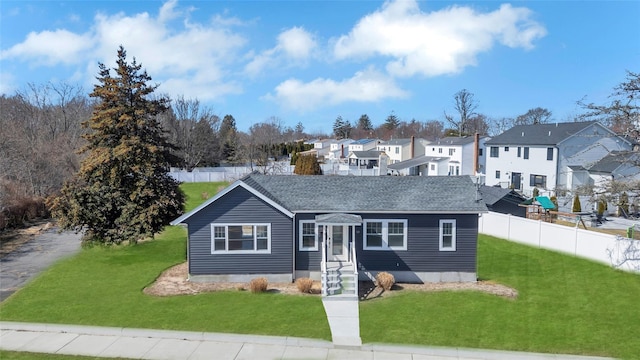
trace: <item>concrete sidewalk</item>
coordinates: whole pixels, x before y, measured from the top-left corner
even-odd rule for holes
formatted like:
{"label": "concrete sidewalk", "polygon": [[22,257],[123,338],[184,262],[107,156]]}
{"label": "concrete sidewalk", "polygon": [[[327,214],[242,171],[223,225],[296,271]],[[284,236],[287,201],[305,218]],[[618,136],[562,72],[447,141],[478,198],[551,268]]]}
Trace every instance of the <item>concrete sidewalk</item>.
{"label": "concrete sidewalk", "polygon": [[567,360],[606,359],[599,357],[592,357],[454,348],[368,344],[355,348],[339,348],[327,341],[300,338],[178,331],[137,329],[68,325],[0,322],[0,349],[4,350],[137,359],[170,359],[181,360],[212,359],[229,360],[252,359],[256,360],[289,359],[322,359],[377,360],[381,359],[398,360],[476,360],[480,359],[493,360],[519,359],[530,360]]}

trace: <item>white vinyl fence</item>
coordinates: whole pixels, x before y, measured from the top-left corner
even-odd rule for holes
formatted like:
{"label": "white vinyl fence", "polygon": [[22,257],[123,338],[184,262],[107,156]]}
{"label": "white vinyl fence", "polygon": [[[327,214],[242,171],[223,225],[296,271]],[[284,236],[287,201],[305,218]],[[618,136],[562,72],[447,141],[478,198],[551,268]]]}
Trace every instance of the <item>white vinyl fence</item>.
{"label": "white vinyl fence", "polygon": [[625,271],[640,272],[640,241],[602,233],[570,227],[493,212],[482,214],[479,220],[479,232],[485,234],[536,247],[560,252],[600,262]]}
{"label": "white vinyl fence", "polygon": [[[181,182],[212,182],[227,181],[232,182],[254,171],[263,172],[264,168],[255,166],[253,170],[248,166],[236,166],[234,167],[197,168],[192,171],[180,170],[173,169],[169,173],[170,176]],[[320,164],[324,175],[344,175],[367,176],[375,176],[379,175],[379,168],[374,168],[370,169],[354,167],[338,164]],[[271,166],[267,170],[268,173],[274,173],[280,175],[292,175],[295,167],[288,164],[279,163]]]}

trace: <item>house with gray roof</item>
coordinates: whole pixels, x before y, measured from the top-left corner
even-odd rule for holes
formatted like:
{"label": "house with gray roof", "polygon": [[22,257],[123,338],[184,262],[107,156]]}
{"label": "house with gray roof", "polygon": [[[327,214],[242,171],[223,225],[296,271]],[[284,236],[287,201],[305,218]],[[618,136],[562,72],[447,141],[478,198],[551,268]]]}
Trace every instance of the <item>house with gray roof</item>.
{"label": "house with gray roof", "polygon": [[[322,176],[266,175],[251,173],[235,182],[195,209],[172,222],[186,225],[188,230],[187,255],[190,281],[244,281],[263,276],[271,281],[290,282],[302,276],[322,280],[324,295],[343,294],[357,290],[357,279],[372,279],[380,271],[390,272],[400,282],[476,281],[478,216],[487,210],[471,178],[467,176],[402,177],[396,176]],[[340,276],[331,276],[331,269],[341,268]],[[344,283],[356,284],[355,290]]]}
{"label": "house with gray roof", "polygon": [[640,181],[640,152],[636,151],[613,151],[585,170],[588,174],[592,185],[599,187],[603,187],[609,182],[613,180],[621,182],[627,182]]}
{"label": "house with gray roof", "polygon": [[581,169],[588,168],[613,151],[631,150],[633,143],[615,134],[597,121],[583,122],[525,125],[516,126],[485,142],[486,163],[485,184],[491,186],[496,185],[517,190],[529,195],[533,193],[534,188],[540,189],[541,194],[550,194],[557,191],[572,190],[588,181]]}

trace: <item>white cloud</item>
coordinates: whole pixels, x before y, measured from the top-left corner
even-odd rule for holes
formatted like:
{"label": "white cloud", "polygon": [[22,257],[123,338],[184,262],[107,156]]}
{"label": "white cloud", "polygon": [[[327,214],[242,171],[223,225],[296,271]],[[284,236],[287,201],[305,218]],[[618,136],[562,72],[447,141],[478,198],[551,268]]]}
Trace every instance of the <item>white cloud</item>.
{"label": "white cloud", "polygon": [[282,32],[278,35],[276,46],[270,49],[264,51],[253,58],[251,62],[246,65],[245,72],[250,76],[256,76],[267,69],[282,66],[303,66],[313,54],[318,45],[313,35],[300,27],[293,27]]}
{"label": "white cloud", "polygon": [[417,2],[413,0],[399,0],[385,3],[380,10],[366,16],[360,20],[348,35],[342,36],[335,41],[334,54],[338,59],[354,58],[359,59],[375,56],[384,56],[392,58],[387,65],[387,71],[397,76],[412,76],[418,74],[434,76],[459,72],[466,66],[475,65],[477,55],[491,49],[496,42],[509,47],[531,49],[535,40],[546,35],[544,26],[532,20],[532,13],[529,9],[505,4],[493,12],[481,13],[469,7],[453,6],[442,10],[426,13],[420,10]]}
{"label": "white cloud", "polygon": [[54,31],[30,32],[22,43],[17,44],[8,49],[1,52],[0,59],[4,59],[17,58],[26,60],[35,64],[42,65],[52,66],[60,64],[76,64],[84,60],[84,56],[82,54],[92,47],[92,41],[91,36],[87,34],[76,34],[64,29],[58,29]]}
{"label": "white cloud", "polygon": [[371,67],[367,69],[356,73],[353,77],[340,81],[336,81],[331,79],[319,78],[307,83],[294,79],[287,80],[278,85],[275,90],[275,95],[269,94],[264,99],[276,101],[284,107],[303,112],[313,110],[320,107],[335,105],[347,102],[374,102],[389,98],[402,98],[408,95],[405,91],[399,88],[392,79]]}
{"label": "white cloud", "polygon": [[288,56],[295,59],[305,59],[309,57],[312,51],[316,48],[317,44],[312,35],[301,27],[295,27],[281,33],[278,37],[278,48],[281,49]]}
{"label": "white cloud", "polygon": [[[116,51],[121,44],[127,50],[129,61],[134,57],[161,86],[158,91],[172,95],[181,95],[189,92],[200,99],[212,98],[242,91],[239,84],[228,80],[234,59],[240,57],[238,53],[246,43],[246,39],[218,23],[208,24],[191,23],[187,17],[192,9],[180,10],[176,0],[169,0],[161,6],[156,17],[146,12],[129,15],[123,13],[111,14],[100,13],[95,15],[91,28],[84,33],[74,33],[67,30],[45,31],[29,34],[26,40],[2,52],[2,59],[19,59],[33,65],[83,65],[85,79],[92,82],[97,72],[97,62],[101,62],[110,67],[115,66]],[[166,23],[175,19],[183,19],[180,25]]]}

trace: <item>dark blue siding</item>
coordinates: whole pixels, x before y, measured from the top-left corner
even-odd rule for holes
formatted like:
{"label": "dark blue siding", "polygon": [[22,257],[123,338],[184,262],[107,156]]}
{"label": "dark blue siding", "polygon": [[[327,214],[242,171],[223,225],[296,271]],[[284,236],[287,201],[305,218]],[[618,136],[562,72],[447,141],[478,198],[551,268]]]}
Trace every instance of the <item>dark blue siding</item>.
{"label": "dark blue siding", "polygon": [[[385,251],[363,250],[363,226],[356,227],[356,242],[357,260],[361,269],[372,270],[427,272],[476,272],[477,252],[478,220],[478,214],[435,214],[431,215],[409,214],[357,214],[362,216],[363,220],[372,219],[408,219],[408,237],[407,250],[391,250]],[[456,219],[456,251],[439,251],[439,223],[440,219]],[[320,271],[321,252],[321,244],[318,252],[296,252],[296,270],[303,270]],[[313,219],[316,214],[297,214],[296,219],[296,239],[298,236],[299,220]],[[298,241],[296,241],[296,250],[298,250]]]}
{"label": "dark blue siding", "polygon": [[[189,254],[190,258],[189,271],[191,275],[244,274],[288,274],[292,273],[293,261],[293,230],[292,219],[241,187],[237,187],[191,217],[187,220],[189,236]],[[271,223],[271,254],[211,254],[211,223]]]}
{"label": "dark blue siding", "polygon": [[315,214],[297,214],[295,217],[296,239],[295,243],[296,253],[296,270],[300,270],[319,271],[321,270],[320,264],[322,256],[322,242],[319,238],[318,251],[299,251],[299,220],[315,220]]}
{"label": "dark blue siding", "polygon": [[[363,236],[361,227],[356,237],[357,245],[357,259],[361,268],[371,270],[430,272],[476,272],[478,218],[476,214],[467,215],[455,214],[388,216],[390,215],[371,215],[367,214],[365,219],[408,219],[408,237],[407,250],[390,251],[381,251],[363,250]],[[440,219],[456,219],[456,251],[439,251],[439,223]]]}

